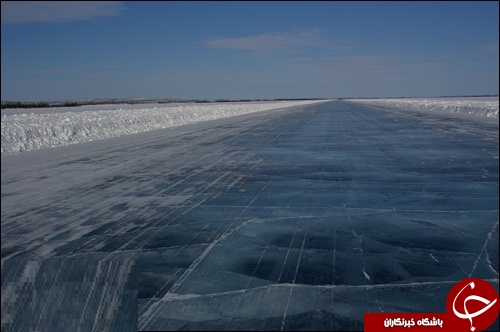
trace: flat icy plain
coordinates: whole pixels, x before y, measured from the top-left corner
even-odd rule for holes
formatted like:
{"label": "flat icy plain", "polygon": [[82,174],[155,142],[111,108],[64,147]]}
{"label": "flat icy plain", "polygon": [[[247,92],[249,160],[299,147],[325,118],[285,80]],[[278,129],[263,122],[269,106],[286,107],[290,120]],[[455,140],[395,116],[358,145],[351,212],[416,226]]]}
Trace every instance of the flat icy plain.
{"label": "flat icy plain", "polygon": [[364,312],[444,312],[448,292],[457,281],[470,277],[486,279],[498,290],[499,202],[499,119],[473,119],[363,105],[352,102],[334,101],[239,116],[82,144],[2,156],[1,244],[2,248],[2,331],[50,330],[55,331],[244,330],[361,330]]}

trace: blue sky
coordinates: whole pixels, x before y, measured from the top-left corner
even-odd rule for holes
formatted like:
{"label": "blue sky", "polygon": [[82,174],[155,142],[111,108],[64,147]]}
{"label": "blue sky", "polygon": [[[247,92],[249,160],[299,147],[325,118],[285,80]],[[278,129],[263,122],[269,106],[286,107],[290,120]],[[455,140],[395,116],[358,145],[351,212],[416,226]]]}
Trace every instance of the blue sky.
{"label": "blue sky", "polygon": [[201,99],[224,98],[272,98],[405,97],[499,94],[499,2],[224,2],[19,2],[1,1],[1,99],[28,101],[59,100],[86,98],[125,98],[129,97]]}

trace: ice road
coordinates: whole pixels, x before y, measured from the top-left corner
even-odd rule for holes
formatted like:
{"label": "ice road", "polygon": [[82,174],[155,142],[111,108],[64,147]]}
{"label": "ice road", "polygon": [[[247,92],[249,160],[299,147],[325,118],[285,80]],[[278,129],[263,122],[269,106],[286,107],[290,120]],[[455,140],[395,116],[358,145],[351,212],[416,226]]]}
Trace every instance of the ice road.
{"label": "ice road", "polygon": [[483,278],[498,289],[499,271],[499,145],[498,120],[488,121],[370,106],[344,101],[335,101],[222,119],[114,139],[2,157],[1,199],[1,331],[272,330],[362,330],[364,312],[445,312],[447,293],[457,281],[470,277]]}

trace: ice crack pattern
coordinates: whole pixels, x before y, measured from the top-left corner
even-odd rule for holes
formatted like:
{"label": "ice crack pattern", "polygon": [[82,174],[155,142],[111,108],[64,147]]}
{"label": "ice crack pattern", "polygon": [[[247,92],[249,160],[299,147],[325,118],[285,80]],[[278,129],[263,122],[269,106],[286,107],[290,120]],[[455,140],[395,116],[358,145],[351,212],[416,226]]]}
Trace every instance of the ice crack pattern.
{"label": "ice crack pattern", "polygon": [[83,150],[76,146],[53,150],[53,158],[29,160],[38,151],[2,156],[2,331],[36,330],[67,331],[247,330],[362,330],[364,312],[444,312],[448,290],[458,281],[469,276],[485,279],[498,289],[498,123],[453,118],[392,109],[382,110],[350,102],[332,101],[204,123],[194,129],[160,130],[149,136]]}

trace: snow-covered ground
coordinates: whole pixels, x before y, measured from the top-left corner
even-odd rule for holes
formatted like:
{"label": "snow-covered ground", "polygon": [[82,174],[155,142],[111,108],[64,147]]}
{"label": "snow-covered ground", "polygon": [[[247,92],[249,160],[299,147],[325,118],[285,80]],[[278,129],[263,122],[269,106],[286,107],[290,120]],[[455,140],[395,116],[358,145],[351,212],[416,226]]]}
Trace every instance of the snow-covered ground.
{"label": "snow-covered ground", "polygon": [[1,154],[15,154],[25,151],[36,150],[98,140],[178,126],[198,122],[257,112],[320,102],[321,101],[303,101],[213,103],[207,104],[188,104],[160,105],[156,104],[138,105],[121,105],[89,106],[70,108],[56,108],[13,110],[2,110],[1,131]]}
{"label": "snow-covered ground", "polygon": [[498,119],[499,113],[499,97],[465,97],[461,98],[404,98],[382,99],[349,99],[353,102],[371,105],[375,106],[390,107],[406,110],[415,111],[428,111],[435,112],[454,113],[462,115],[477,116]]}

